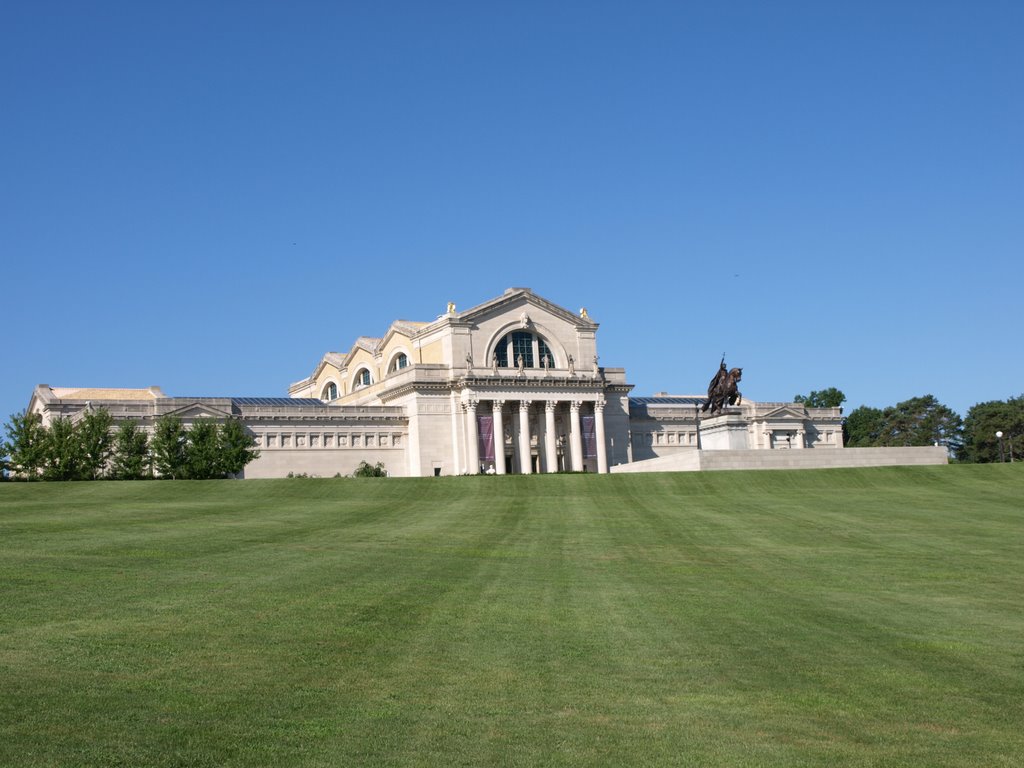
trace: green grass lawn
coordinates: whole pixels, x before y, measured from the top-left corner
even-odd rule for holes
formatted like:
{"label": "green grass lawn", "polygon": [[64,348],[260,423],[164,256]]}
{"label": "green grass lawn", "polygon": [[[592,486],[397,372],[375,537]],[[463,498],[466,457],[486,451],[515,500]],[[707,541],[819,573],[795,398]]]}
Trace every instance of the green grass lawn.
{"label": "green grass lawn", "polygon": [[0,484],[0,766],[661,766],[1019,766],[1024,764],[1024,465],[992,465],[792,472],[738,472],[649,475],[42,484]]}

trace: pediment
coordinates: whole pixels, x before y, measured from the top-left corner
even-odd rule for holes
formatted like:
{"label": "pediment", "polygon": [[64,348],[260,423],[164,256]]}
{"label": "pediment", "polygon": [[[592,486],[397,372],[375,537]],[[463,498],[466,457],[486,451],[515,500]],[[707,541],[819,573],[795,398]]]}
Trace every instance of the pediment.
{"label": "pediment", "polygon": [[166,415],[178,417],[183,420],[193,420],[206,418],[211,419],[223,419],[230,418],[233,414],[220,408],[199,402],[196,402],[168,412]]}
{"label": "pediment", "polygon": [[786,405],[772,410],[762,415],[761,419],[796,420],[805,420],[806,414],[802,409],[798,409],[792,406]]}
{"label": "pediment", "polygon": [[593,321],[545,299],[524,288],[508,289],[502,296],[479,305],[459,314],[459,320],[474,322],[504,314],[515,316],[533,307],[544,311],[558,319],[581,328],[596,329],[599,325]]}

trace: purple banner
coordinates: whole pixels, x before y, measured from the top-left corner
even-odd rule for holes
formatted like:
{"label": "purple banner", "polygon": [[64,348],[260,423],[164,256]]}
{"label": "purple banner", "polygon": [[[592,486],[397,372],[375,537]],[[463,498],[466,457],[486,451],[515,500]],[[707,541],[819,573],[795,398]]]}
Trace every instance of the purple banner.
{"label": "purple banner", "polygon": [[583,444],[583,458],[596,458],[597,454],[597,450],[595,432],[595,417],[592,415],[581,415],[580,419],[582,440]]}
{"label": "purple banner", "polygon": [[493,464],[495,460],[493,425],[493,415],[477,415],[478,427],[478,437],[479,457],[481,462],[488,464]]}

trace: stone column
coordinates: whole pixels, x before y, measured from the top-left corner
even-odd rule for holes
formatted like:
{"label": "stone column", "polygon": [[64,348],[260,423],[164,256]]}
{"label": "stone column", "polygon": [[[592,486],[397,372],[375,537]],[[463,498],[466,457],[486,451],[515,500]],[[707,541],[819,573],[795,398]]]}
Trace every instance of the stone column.
{"label": "stone column", "polygon": [[524,400],[520,400],[519,411],[519,436],[518,447],[520,470],[522,474],[531,474],[532,472],[530,427],[529,423],[530,411],[530,401]]}
{"label": "stone column", "polygon": [[557,401],[549,400],[545,404],[545,471],[549,473],[554,473],[558,471],[558,464],[555,419],[555,413],[557,406]]}
{"label": "stone column", "polygon": [[571,466],[573,471],[580,472],[583,470],[583,461],[582,438],[580,420],[580,409],[582,405],[582,401],[574,401],[570,402],[571,420]]}
{"label": "stone column", "polygon": [[495,452],[495,474],[506,474],[505,456],[504,429],[502,411],[504,404],[504,400],[494,400],[492,403],[493,421],[493,436]]}
{"label": "stone column", "polygon": [[796,430],[795,445],[794,447],[797,449],[801,449],[805,448],[805,433],[803,429]]}
{"label": "stone column", "polygon": [[595,436],[597,453],[598,473],[608,473],[608,459],[606,445],[604,415],[605,400],[603,398],[594,402],[595,414]]}
{"label": "stone column", "polygon": [[477,409],[478,401],[474,399],[469,399],[463,403],[464,410],[468,421],[466,433],[467,435],[467,471],[471,474],[476,474],[480,471]]}

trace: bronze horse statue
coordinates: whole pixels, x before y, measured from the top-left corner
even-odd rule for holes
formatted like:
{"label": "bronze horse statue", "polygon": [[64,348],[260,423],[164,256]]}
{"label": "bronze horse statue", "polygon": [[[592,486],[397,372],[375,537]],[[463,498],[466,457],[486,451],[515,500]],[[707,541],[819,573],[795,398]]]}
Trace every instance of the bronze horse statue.
{"label": "bronze horse statue", "polygon": [[742,397],[736,385],[742,379],[742,368],[727,369],[723,358],[719,370],[709,384],[707,398],[700,408],[701,412],[707,411],[710,407],[710,416],[721,414],[726,405],[730,406],[742,403]]}

